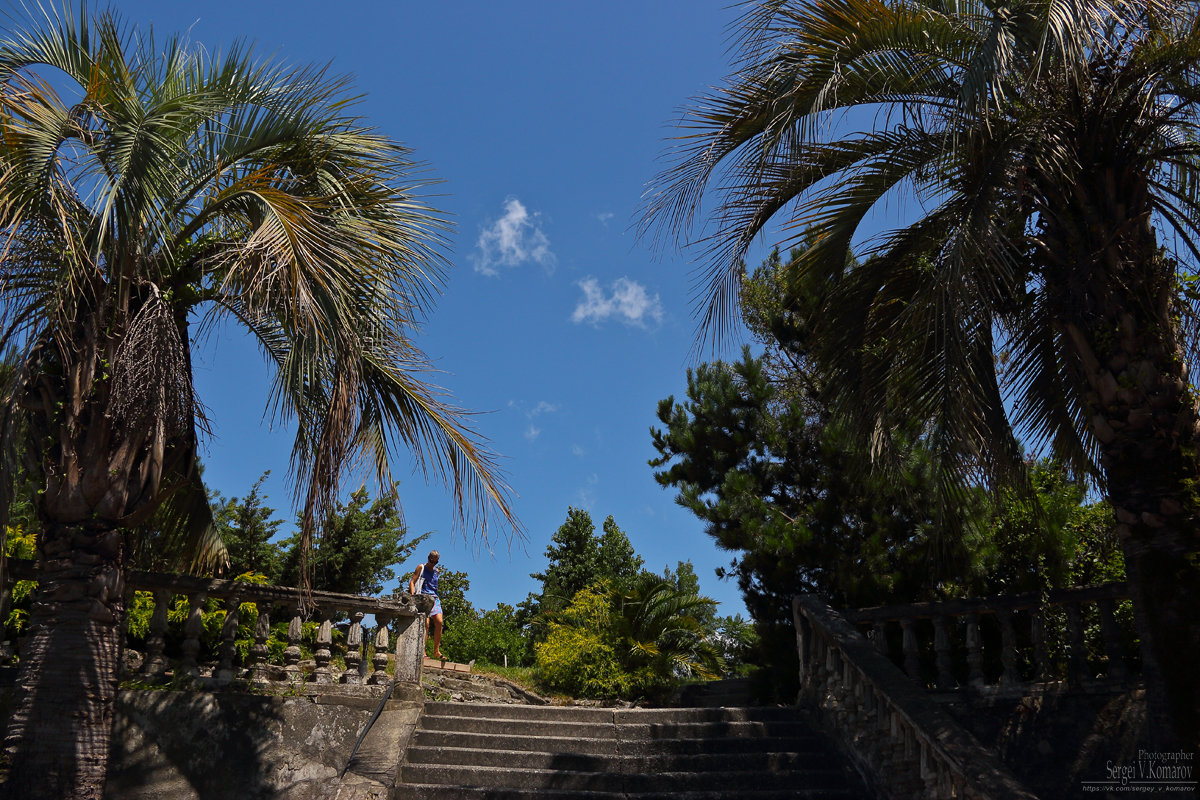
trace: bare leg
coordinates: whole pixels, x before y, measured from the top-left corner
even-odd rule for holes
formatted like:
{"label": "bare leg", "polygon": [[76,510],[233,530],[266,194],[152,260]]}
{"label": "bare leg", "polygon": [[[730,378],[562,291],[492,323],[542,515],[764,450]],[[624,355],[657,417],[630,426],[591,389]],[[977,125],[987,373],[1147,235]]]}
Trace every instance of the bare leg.
{"label": "bare leg", "polygon": [[442,614],[438,614],[428,618],[432,622],[433,632],[434,652],[433,657],[437,659],[443,659],[440,649],[440,644],[443,628],[443,622],[444,618]]}

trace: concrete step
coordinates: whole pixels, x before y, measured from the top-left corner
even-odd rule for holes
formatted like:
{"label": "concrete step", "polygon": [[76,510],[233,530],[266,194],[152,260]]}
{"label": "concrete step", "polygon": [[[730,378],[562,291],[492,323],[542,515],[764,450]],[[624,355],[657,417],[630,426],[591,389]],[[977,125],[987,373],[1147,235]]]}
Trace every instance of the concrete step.
{"label": "concrete step", "polygon": [[439,702],[425,702],[424,714],[426,718],[438,716],[467,717],[498,719],[508,719],[554,721],[582,723],[612,723],[614,710],[610,709],[567,706],[533,706],[502,704]]}
{"label": "concrete step", "polygon": [[770,800],[780,797],[835,798],[842,800],[865,797],[829,743],[791,708],[608,709],[487,704],[428,703],[402,766],[397,798],[464,798],[569,800],[647,798]]}
{"label": "concrete step", "polygon": [[475,733],[546,736],[556,738],[616,738],[616,727],[612,723],[568,722],[549,720],[473,717],[434,715],[423,717],[422,726],[425,730],[454,731]]}
{"label": "concrete step", "polygon": [[791,736],[807,734],[810,729],[791,709],[723,709],[719,708],[642,710],[638,709],[593,709],[566,707],[452,703],[427,703],[424,717],[426,729],[519,735],[542,735],[554,737],[620,738],[630,740],[681,738]]}
{"label": "concrete step", "polygon": [[403,786],[402,797],[406,800],[523,800],[656,800],[668,798],[672,800],[863,800],[864,794],[847,789],[812,788],[797,786],[782,790],[698,791],[627,793],[616,790],[603,792],[589,792],[524,788],[470,787],[455,787],[451,790],[440,784],[428,785],[408,784]]}
{"label": "concrete step", "polygon": [[425,716],[468,716],[499,719],[533,719],[572,722],[610,722],[615,724],[634,723],[682,723],[731,721],[758,721],[797,720],[796,709],[784,707],[673,708],[667,709],[621,709],[566,706],[516,706],[505,704],[473,704],[446,702],[426,702]]}
{"label": "concrete step", "polygon": [[723,738],[772,738],[801,736],[812,731],[807,723],[796,720],[786,721],[748,721],[676,723],[626,723],[618,726],[618,737],[624,740],[634,742],[649,740],[670,739]]}
{"label": "concrete step", "polygon": [[409,763],[435,764],[465,766],[508,767],[519,769],[562,769],[580,771],[585,770],[626,774],[664,772],[706,772],[750,770],[771,771],[818,769],[828,766],[829,754],[824,752],[800,751],[751,752],[714,754],[709,753],[633,755],[514,750],[480,749],[473,747],[433,747],[418,745],[409,748],[407,755]]}
{"label": "concrete step", "polygon": [[786,790],[799,784],[811,788],[837,789],[845,786],[845,776],[838,769],[810,769],[799,772],[730,771],[707,773],[684,772],[620,773],[555,768],[545,769],[520,769],[508,767],[470,767],[451,765],[406,763],[401,770],[404,784],[438,784],[455,787],[532,788],[596,792],[653,793],[692,791]]}
{"label": "concrete step", "polygon": [[433,748],[444,747],[558,753],[573,753],[599,755],[714,755],[768,752],[818,752],[826,755],[831,752],[826,742],[816,734],[789,737],[666,739],[640,741],[636,743],[622,742],[615,738],[567,738],[530,735],[482,734],[460,731],[436,731],[417,729],[411,746]]}

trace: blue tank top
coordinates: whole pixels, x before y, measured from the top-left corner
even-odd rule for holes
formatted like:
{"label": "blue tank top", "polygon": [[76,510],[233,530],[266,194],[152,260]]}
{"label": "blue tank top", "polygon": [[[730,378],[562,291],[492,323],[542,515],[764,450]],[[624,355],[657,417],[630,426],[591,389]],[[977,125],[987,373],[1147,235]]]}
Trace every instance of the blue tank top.
{"label": "blue tank top", "polygon": [[438,596],[438,586],[439,570],[435,567],[431,568],[427,565],[424,565],[422,576],[424,580],[420,593],[434,596]]}

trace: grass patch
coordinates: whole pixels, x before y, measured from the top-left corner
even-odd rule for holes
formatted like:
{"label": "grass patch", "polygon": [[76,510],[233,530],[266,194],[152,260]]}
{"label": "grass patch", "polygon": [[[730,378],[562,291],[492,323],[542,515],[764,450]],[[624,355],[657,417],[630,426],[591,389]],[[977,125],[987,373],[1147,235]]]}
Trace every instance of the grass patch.
{"label": "grass patch", "polygon": [[472,671],[477,674],[495,676],[515,684],[526,690],[539,694],[544,691],[536,683],[533,667],[508,667],[476,664]]}

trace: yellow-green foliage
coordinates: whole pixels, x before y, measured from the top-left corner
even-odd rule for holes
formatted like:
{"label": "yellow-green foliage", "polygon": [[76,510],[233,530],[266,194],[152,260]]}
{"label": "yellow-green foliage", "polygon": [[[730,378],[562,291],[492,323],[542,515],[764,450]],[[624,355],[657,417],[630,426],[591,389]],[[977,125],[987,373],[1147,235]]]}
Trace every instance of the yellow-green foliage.
{"label": "yellow-green foliage", "polygon": [[629,690],[629,677],[622,668],[613,644],[607,640],[611,625],[611,596],[606,584],[586,588],[577,593],[569,607],[563,612],[561,621],[550,623],[547,639],[535,646],[536,672],[539,683],[546,689],[581,697],[612,699],[626,695]]}
{"label": "yellow-green foliage", "polygon": [[[209,598],[201,610],[201,661],[217,657],[220,649],[226,613],[223,601]],[[155,606],[151,592],[136,591],[127,610],[127,629],[130,642],[134,647],[141,647],[149,633],[149,623]],[[257,607],[249,602],[239,605],[238,627],[234,642],[238,663],[245,664],[253,642],[253,632],[258,619]],[[167,616],[168,628],[166,634],[168,655],[172,654],[183,639],[190,608],[188,598],[183,595],[174,595]],[[284,650],[287,646],[287,621],[273,623],[267,643],[268,659],[271,663],[282,663]],[[302,624],[301,646],[304,656],[309,656],[319,627],[315,622],[307,621]],[[269,582],[265,575],[248,572],[237,576],[233,580],[264,585]],[[331,635],[335,643],[345,638],[344,634],[335,628]]]}
{"label": "yellow-green foliage", "polygon": [[[11,599],[11,610],[5,620],[6,633],[10,636],[18,635],[24,632],[28,624],[29,613],[28,608],[30,596],[37,585],[36,581],[20,580],[13,587]],[[31,560],[35,558],[36,536],[34,532],[24,533],[20,527],[7,527],[5,550],[7,556],[17,558]]]}

